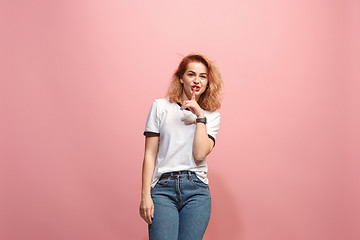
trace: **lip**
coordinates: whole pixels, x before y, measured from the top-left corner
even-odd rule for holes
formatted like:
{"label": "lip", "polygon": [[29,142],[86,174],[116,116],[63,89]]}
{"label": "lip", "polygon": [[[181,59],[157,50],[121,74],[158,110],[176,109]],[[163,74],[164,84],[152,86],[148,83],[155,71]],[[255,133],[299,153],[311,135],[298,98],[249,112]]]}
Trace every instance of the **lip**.
{"label": "lip", "polygon": [[197,92],[200,91],[201,87],[200,89],[200,86],[194,85],[191,87],[192,90]]}

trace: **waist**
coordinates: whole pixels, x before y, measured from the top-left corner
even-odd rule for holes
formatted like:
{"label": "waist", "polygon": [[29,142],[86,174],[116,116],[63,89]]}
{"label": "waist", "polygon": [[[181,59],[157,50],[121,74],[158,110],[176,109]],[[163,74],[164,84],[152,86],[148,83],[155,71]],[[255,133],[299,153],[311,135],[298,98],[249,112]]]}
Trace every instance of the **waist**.
{"label": "waist", "polygon": [[195,172],[186,170],[181,170],[183,171],[176,171],[165,173],[162,174],[160,178],[160,179],[169,177],[170,175],[170,177],[183,176],[190,176],[194,174],[195,174]]}

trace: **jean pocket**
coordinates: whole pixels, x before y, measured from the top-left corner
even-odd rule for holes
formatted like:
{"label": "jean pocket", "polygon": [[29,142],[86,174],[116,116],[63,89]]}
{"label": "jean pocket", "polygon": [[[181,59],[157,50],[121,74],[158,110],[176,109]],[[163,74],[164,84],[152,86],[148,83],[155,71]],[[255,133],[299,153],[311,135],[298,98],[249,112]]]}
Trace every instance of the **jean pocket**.
{"label": "jean pocket", "polygon": [[170,176],[167,177],[161,178],[160,178],[156,184],[154,188],[160,187],[164,187],[167,186],[170,181]]}
{"label": "jean pocket", "polygon": [[196,175],[197,174],[192,174],[190,177],[190,181],[196,188],[205,189],[209,189],[209,188],[208,184],[205,183],[199,179]]}

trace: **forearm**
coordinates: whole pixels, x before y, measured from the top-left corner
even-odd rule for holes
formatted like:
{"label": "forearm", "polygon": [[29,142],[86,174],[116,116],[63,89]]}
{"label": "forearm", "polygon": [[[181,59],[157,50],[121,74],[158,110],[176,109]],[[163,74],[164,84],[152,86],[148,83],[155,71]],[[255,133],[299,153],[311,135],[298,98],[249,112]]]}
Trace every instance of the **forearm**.
{"label": "forearm", "polygon": [[143,166],[142,171],[142,190],[141,195],[142,197],[150,195],[151,185],[154,169],[155,163],[155,159],[151,157],[147,156],[144,156]]}
{"label": "forearm", "polygon": [[145,148],[143,164],[142,173],[142,189],[141,196],[150,196],[151,186],[152,179],[158,150],[159,138],[158,136],[155,136],[151,137],[146,137],[145,142]]}
{"label": "forearm", "polygon": [[213,146],[212,140],[208,137],[207,131],[206,124],[202,123],[196,123],[196,127],[193,145],[193,155],[195,159],[195,160],[200,161],[204,159],[211,151]]}

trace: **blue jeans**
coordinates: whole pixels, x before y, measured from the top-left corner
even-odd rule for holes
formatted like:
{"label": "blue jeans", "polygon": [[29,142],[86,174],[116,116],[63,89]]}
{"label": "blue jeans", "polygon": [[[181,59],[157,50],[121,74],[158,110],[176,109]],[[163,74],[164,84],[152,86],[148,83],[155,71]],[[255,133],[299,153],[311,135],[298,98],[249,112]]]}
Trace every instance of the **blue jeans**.
{"label": "blue jeans", "polygon": [[202,240],[210,218],[211,208],[211,199],[209,187],[199,179],[194,172],[184,171],[179,172],[169,173],[164,173],[151,192],[151,196],[154,203],[154,217],[151,225],[149,223],[149,240]]}

